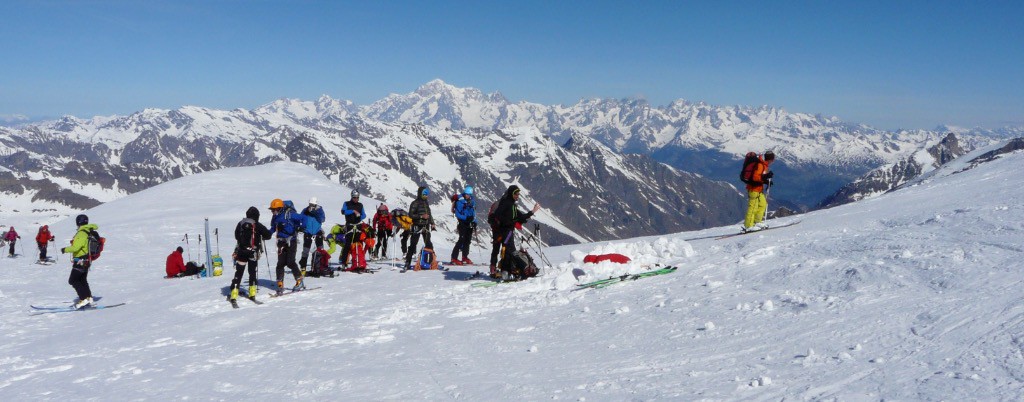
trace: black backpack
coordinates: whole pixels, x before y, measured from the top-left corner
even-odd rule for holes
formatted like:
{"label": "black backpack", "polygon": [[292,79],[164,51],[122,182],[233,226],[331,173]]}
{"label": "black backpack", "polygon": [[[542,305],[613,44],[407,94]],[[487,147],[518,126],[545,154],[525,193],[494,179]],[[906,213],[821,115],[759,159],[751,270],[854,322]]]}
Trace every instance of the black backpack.
{"label": "black backpack", "polygon": [[491,205],[488,212],[487,219],[488,224],[492,229],[496,229],[499,225],[499,223],[496,214],[495,214],[499,201],[494,201]]}
{"label": "black backpack", "polygon": [[235,257],[237,261],[251,261],[256,259],[259,248],[256,237],[255,221],[249,218],[245,218],[240,221],[240,231],[238,239],[239,242]]}
{"label": "black backpack", "polygon": [[520,249],[512,252],[507,257],[502,267],[503,271],[507,274],[507,278],[511,280],[521,280],[537,276],[540,270],[528,252],[524,249]]}
{"label": "black backpack", "polygon": [[105,242],[105,238],[101,236],[96,230],[91,230],[87,233],[88,237],[88,259],[91,261],[97,260],[101,255],[101,254],[104,249]]}
{"label": "black backpack", "polygon": [[743,183],[754,186],[762,184],[762,183],[755,181],[753,177],[756,170],[756,166],[761,160],[755,152],[748,152],[745,157],[740,175],[740,179]]}

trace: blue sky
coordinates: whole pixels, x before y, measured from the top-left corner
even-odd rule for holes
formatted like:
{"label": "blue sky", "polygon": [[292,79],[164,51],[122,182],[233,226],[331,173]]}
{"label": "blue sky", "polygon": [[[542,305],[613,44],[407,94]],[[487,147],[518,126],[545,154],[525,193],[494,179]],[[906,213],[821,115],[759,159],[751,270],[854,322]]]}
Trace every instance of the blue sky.
{"label": "blue sky", "polygon": [[123,115],[148,107],[167,108],[192,105],[224,109],[251,108],[284,97],[313,100],[322,94],[366,105],[391,93],[407,93],[436,77],[457,86],[502,92],[510,100],[569,105],[587,97],[642,97],[659,106],[678,98],[722,105],[773,105],[795,112],[820,113],[881,128],[933,128],[938,124],[991,127],[1024,123],[1024,1],[791,1],[639,1],[450,1],[36,1],[12,0],[0,2],[0,117],[20,114],[32,117]]}

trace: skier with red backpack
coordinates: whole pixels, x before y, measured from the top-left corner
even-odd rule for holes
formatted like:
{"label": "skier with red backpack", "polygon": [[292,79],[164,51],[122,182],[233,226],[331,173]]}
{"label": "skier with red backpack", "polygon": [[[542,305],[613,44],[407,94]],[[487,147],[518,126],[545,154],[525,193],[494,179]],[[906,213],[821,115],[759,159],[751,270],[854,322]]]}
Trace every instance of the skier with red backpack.
{"label": "skier with red backpack", "polygon": [[372,224],[376,231],[376,244],[372,252],[372,259],[387,258],[387,241],[393,234],[393,222],[388,207],[384,204],[380,204],[375,214],[372,219]]}
{"label": "skier with red backpack", "polygon": [[93,300],[90,287],[87,280],[88,273],[92,263],[99,255],[102,250],[104,241],[97,233],[98,225],[90,224],[87,215],[81,214],[76,217],[77,231],[72,240],[70,246],[61,249],[61,253],[72,253],[72,270],[68,282],[75,290],[78,296],[78,300],[74,305],[75,310],[93,305]]}
{"label": "skier with red backpack", "polygon": [[[473,194],[474,191],[472,186],[466,186],[463,192],[453,204],[453,212],[457,220],[457,227],[458,239],[453,249],[451,256],[451,264],[456,265],[470,265],[474,263],[469,259],[469,248],[477,225],[475,211],[475,200]],[[463,258],[459,261],[458,256],[461,251]]]}
{"label": "skier with red backpack", "polygon": [[239,221],[235,228],[234,235],[237,244],[232,255],[236,270],[231,283],[231,288],[228,300],[234,302],[238,297],[240,285],[244,272],[248,267],[249,283],[247,297],[251,299],[255,298],[257,289],[257,276],[258,260],[263,253],[263,242],[271,238],[272,234],[270,230],[259,222],[260,212],[256,207],[250,206],[246,212],[246,218]]}
{"label": "skier with red backpack", "polygon": [[755,152],[750,152],[746,155],[740,177],[745,184],[748,195],[748,207],[741,232],[753,232],[767,228],[767,224],[763,222],[767,211],[767,203],[766,192],[771,186],[774,173],[768,167],[774,162],[775,158],[773,151],[769,150],[764,153],[763,157],[758,156]]}

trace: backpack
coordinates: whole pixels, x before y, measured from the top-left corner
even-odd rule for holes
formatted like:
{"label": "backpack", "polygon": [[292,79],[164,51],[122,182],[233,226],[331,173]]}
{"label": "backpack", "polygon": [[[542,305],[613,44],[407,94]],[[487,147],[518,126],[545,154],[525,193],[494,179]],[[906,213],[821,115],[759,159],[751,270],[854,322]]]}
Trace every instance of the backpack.
{"label": "backpack", "polygon": [[313,252],[311,265],[310,269],[306,272],[306,276],[321,277],[333,277],[333,270],[330,269],[329,264],[331,256],[327,252],[326,250],[318,249]]}
{"label": "backpack", "polygon": [[105,238],[99,235],[99,233],[95,230],[90,230],[88,233],[88,258],[90,261],[94,261],[100,257],[105,245]]}
{"label": "backpack", "polygon": [[456,205],[458,201],[461,197],[461,194],[457,193],[456,193],[451,196],[451,214],[455,214]]}
{"label": "backpack", "polygon": [[402,209],[396,209],[391,212],[391,216],[393,217],[395,226],[399,226],[404,230],[410,230],[412,226],[413,222],[412,217],[408,215],[406,211]]}
{"label": "backpack", "polygon": [[740,175],[740,180],[746,184],[755,186],[762,184],[754,180],[754,174],[757,165],[761,160],[755,152],[748,152],[745,157]]}
{"label": "backpack", "polygon": [[433,249],[424,247],[425,248],[421,249],[420,256],[417,260],[414,266],[414,270],[418,271],[426,269],[434,270],[438,270],[438,262],[435,254]]}
{"label": "backpack", "polygon": [[532,258],[526,250],[521,249],[512,252],[505,260],[502,266],[502,271],[508,279],[515,280],[521,280],[537,276],[540,271]]}
{"label": "backpack", "polygon": [[240,243],[235,252],[236,261],[256,261],[258,247],[256,240],[255,225],[255,221],[249,218],[245,218],[240,221],[241,235],[241,239],[247,239],[245,243]]}
{"label": "backpack", "polygon": [[496,229],[499,225],[497,217],[495,213],[499,201],[494,201],[491,205],[488,212],[487,218],[487,222],[492,229]]}

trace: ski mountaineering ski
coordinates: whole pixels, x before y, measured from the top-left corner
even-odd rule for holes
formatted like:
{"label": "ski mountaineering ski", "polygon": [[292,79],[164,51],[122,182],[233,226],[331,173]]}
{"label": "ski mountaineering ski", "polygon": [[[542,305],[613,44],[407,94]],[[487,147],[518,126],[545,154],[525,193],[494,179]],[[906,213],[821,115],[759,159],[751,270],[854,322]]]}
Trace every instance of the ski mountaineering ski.
{"label": "ski mountaineering ski", "polygon": [[783,228],[793,226],[800,223],[800,221],[793,222],[777,226],[770,226],[766,228],[757,231],[745,232],[741,231],[739,232],[722,235],[712,235],[693,238],[684,239],[684,241],[691,241],[712,239],[717,240],[729,238],[748,234],[752,234],[760,232],[767,230]]}
{"label": "ski mountaineering ski", "polygon": [[575,290],[579,290],[591,288],[601,288],[609,286],[613,284],[654,276],[667,274],[675,272],[678,267],[672,266],[636,274],[628,274],[595,281],[582,284],[578,284]]}
{"label": "ski mountaineering ski", "polygon": [[57,313],[76,312],[83,311],[98,310],[117,307],[125,305],[127,303],[117,303],[119,304],[105,305],[95,305],[84,307],[80,309],[76,309],[72,306],[54,307],[45,307],[29,306],[38,311],[31,314],[32,315],[37,315],[53,313]]}
{"label": "ski mountaineering ski", "polygon": [[274,298],[284,296],[292,294],[297,293],[319,289],[322,287],[318,286],[317,287],[305,288],[298,290],[287,291],[282,293],[271,293],[269,297]]}
{"label": "ski mountaineering ski", "polygon": [[[254,297],[243,296],[239,295],[241,299],[246,299],[251,301],[257,305],[260,305],[265,304]],[[237,300],[233,300],[229,299],[229,303],[231,304],[234,309],[236,309],[240,308],[237,303]]]}

